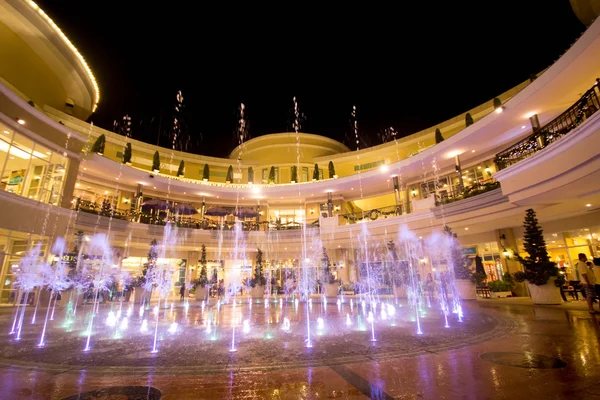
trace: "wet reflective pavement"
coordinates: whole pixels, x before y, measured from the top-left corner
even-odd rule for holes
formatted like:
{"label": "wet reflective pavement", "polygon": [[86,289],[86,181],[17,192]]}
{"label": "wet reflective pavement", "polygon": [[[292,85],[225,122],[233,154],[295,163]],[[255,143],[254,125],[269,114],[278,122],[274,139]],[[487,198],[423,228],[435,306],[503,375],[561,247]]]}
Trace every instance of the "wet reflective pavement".
{"label": "wet reflective pavement", "polygon": [[[323,354],[318,364],[308,365],[290,360],[281,368],[282,358],[275,356],[258,370],[249,368],[198,370],[190,369],[190,364],[202,365],[207,361],[192,349],[185,354],[186,362],[174,360],[170,366],[164,365],[157,371],[132,359],[130,366],[111,366],[80,369],[76,365],[47,363],[41,366],[20,361],[17,354],[1,360],[0,382],[2,399],[255,399],[311,399],[315,398],[390,399],[600,399],[600,318],[591,315],[582,307],[548,307],[511,304],[493,301],[478,301],[465,305],[465,315],[477,316],[473,322],[481,325],[495,320],[497,325],[485,332],[474,332],[481,340],[472,341],[462,335],[452,338],[450,345],[429,347],[416,342],[421,351],[397,352],[388,357],[378,357],[368,345],[360,359],[330,358]],[[3,318],[1,329],[6,327],[9,318]],[[343,335],[329,339],[343,341]]]}

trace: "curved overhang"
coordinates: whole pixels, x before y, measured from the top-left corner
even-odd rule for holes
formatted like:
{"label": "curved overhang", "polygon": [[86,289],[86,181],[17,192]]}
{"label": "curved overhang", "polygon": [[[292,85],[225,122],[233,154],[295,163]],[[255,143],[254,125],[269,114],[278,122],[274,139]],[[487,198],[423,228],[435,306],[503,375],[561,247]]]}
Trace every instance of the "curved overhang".
{"label": "curved overhang", "polygon": [[[87,162],[89,174],[114,182],[119,170],[121,173],[120,185],[127,183],[134,187],[141,181],[155,189],[157,196],[161,193],[186,193],[186,196],[205,196],[223,204],[240,201],[246,203],[262,199],[275,203],[304,201],[309,202],[325,197],[329,191],[347,200],[393,193],[392,177],[398,176],[403,185],[433,179],[437,176],[454,171],[455,156],[459,156],[463,165],[471,165],[494,158],[496,153],[531,133],[529,118],[533,112],[537,115],[542,125],[550,121],[575,102],[592,86],[600,75],[600,20],[597,20],[559,59],[533,82],[503,104],[502,112],[492,112],[444,141],[411,157],[386,164],[379,168],[336,179],[291,184],[259,185],[218,183],[176,178],[160,174],[152,178],[150,186],[149,172],[135,169],[92,155]],[[253,139],[247,143],[263,141],[267,144],[269,135]]]}
{"label": "curved overhang", "polygon": [[[233,149],[229,156],[230,159],[236,159],[242,150],[243,154],[250,155],[254,152],[265,148],[266,147],[271,148],[273,142],[289,139],[289,144],[296,145],[297,139],[300,143],[300,146],[310,146],[322,148],[324,150],[328,150],[334,154],[350,152],[350,149],[342,143],[328,137],[306,133],[284,132],[283,133],[265,134],[249,140]],[[289,145],[286,143],[279,143],[284,144]]]}
{"label": "curved overhang", "polygon": [[34,1],[24,0],[5,0],[0,6],[0,22],[5,24],[31,47],[42,60],[53,70],[68,94],[77,105],[90,112],[94,112],[100,100],[100,90],[95,77],[83,56],[58,26]]}

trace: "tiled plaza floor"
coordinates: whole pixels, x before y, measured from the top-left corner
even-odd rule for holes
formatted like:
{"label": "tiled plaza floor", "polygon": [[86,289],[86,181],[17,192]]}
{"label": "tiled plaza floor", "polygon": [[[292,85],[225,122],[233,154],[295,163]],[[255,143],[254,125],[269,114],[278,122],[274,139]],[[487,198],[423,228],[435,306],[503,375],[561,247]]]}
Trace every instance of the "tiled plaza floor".
{"label": "tiled plaza floor", "polygon": [[511,322],[502,334],[475,344],[464,343],[453,349],[436,351],[425,350],[425,354],[407,354],[392,358],[369,360],[368,354],[357,363],[352,363],[301,367],[275,368],[271,371],[233,370],[213,371],[204,374],[183,368],[162,369],[158,374],[138,367],[127,373],[109,367],[85,371],[65,365],[37,367],[16,362],[11,368],[10,361],[0,359],[0,399],[143,399],[329,399],[535,399],[600,399],[600,318],[589,314],[581,302],[557,306],[531,306],[527,300],[480,300],[465,305],[466,313],[485,314]]}

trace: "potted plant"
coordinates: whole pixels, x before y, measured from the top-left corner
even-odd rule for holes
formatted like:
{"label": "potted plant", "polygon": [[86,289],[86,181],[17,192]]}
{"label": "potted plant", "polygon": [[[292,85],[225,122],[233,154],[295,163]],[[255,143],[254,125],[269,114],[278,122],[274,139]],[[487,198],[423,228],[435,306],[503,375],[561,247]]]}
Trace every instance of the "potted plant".
{"label": "potted plant", "polygon": [[473,124],[474,122],[472,117],[470,113],[466,113],[465,117],[465,121],[466,127],[467,127]]}
{"label": "potted plant", "polygon": [[314,167],[312,180],[315,181],[319,180],[319,170],[318,165],[319,164],[315,163]]}
{"label": "potted plant", "polygon": [[487,284],[490,290],[491,298],[497,298],[512,297],[512,289],[514,286],[514,281],[510,273],[505,273],[502,280],[498,280],[489,282]]}
{"label": "potted plant", "polygon": [[203,243],[201,251],[200,264],[200,272],[198,278],[194,282],[195,292],[195,296],[197,301],[204,301],[207,297],[207,292],[208,292],[206,287],[208,283],[207,270],[206,247]]}
{"label": "potted plant", "polygon": [[160,158],[159,153],[157,150],[154,154],[153,158],[152,167],[152,171],[155,173],[159,173],[160,171]]}
{"label": "potted plant", "polygon": [[444,139],[442,134],[439,128],[436,128],[435,133],[435,143],[437,144],[441,143]]}
{"label": "potted plant", "polygon": [[248,167],[248,182],[249,184],[253,184],[254,178],[254,172],[252,167]]}
{"label": "potted plant", "polygon": [[123,163],[130,166],[131,165],[132,165],[131,161],[132,157],[132,147],[131,143],[126,143],[123,156]]}
{"label": "potted plant", "polygon": [[500,108],[502,107],[502,103],[500,99],[496,97],[493,100],[493,107],[495,110]]}
{"label": "potted plant", "polygon": [[323,256],[321,260],[323,268],[323,273],[322,284],[324,289],[323,292],[326,297],[337,297],[339,290],[339,281],[335,277],[331,271],[331,265],[330,260],[327,254],[325,246],[323,248]]}
{"label": "potted plant", "polygon": [[329,178],[337,179],[338,177],[338,176],[335,172],[334,164],[331,160],[328,165]]}
{"label": "potted plant", "polygon": [[274,184],[275,182],[275,170],[274,166],[271,166],[269,173],[268,179],[268,183],[270,184]]}
{"label": "potted plant", "polygon": [[226,176],[226,183],[232,183],[233,181],[233,169],[231,165],[228,168]]}
{"label": "potted plant", "polygon": [[295,165],[291,167],[291,183],[296,183],[297,181],[297,168]]}
{"label": "potted plant", "polygon": [[202,178],[204,182],[207,182],[209,179],[209,168],[208,164],[205,164],[203,170]]}
{"label": "potted plant", "polygon": [[177,177],[183,177],[185,172],[185,165],[183,160],[182,159],[179,165],[177,173]]}
{"label": "potted plant", "polygon": [[266,286],[266,280],[263,274],[263,265],[262,267],[263,259],[263,253],[261,249],[257,247],[257,251],[255,269],[253,278],[250,281],[251,290],[250,291],[252,298],[262,298],[264,294],[265,284]]}
{"label": "potted plant", "polygon": [[93,144],[90,151],[94,153],[96,153],[100,155],[103,155],[105,148],[105,143],[106,139],[104,134],[101,134],[96,140]]}
{"label": "potted plant", "polygon": [[550,305],[561,304],[563,301],[558,288],[564,284],[565,279],[564,275],[558,273],[558,269],[555,263],[551,261],[547,253],[545,241],[543,237],[543,231],[540,226],[534,209],[527,209],[524,224],[525,231],[524,236],[524,247],[527,257],[516,256],[517,260],[523,265],[523,271],[519,271],[514,274],[514,279],[518,282],[526,281],[527,286],[534,304],[545,304]]}
{"label": "potted plant", "polygon": [[450,259],[454,274],[455,284],[456,289],[461,300],[477,300],[476,289],[477,277],[469,267],[466,262],[465,258],[462,253],[461,246],[456,238],[456,234],[452,233],[452,229],[446,226],[444,228],[445,233],[449,236],[450,244]]}

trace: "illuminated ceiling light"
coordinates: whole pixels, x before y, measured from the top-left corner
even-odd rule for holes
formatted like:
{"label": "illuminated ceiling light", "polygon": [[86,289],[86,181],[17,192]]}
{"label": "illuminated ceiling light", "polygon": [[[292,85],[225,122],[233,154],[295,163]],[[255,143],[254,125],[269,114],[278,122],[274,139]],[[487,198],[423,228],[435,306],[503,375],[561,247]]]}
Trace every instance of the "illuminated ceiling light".
{"label": "illuminated ceiling light", "polygon": [[24,122],[26,121],[20,118],[16,118],[18,119],[16,120],[18,124],[23,125],[25,125],[26,122]]}
{"label": "illuminated ceiling light", "polygon": [[521,128],[521,129],[525,129],[526,127],[526,125],[522,125]]}
{"label": "illuminated ceiling light", "polygon": [[476,151],[474,150],[470,151],[473,153]]}
{"label": "illuminated ceiling light", "polygon": [[524,115],[524,117],[528,119],[532,117],[532,116],[536,114],[537,113],[533,111],[531,112],[530,112]]}
{"label": "illuminated ceiling light", "polygon": [[61,38],[63,41],[77,57],[83,66],[88,76],[91,81],[94,88],[95,95],[94,102],[92,108],[92,112],[96,111],[98,104],[100,100],[100,96],[99,87],[95,78],[90,68],[87,63],[83,57],[77,49],[62,31],[54,22],[34,1],[28,1],[29,6],[34,10],[38,12],[41,17],[48,23]]}
{"label": "illuminated ceiling light", "polygon": [[252,189],[252,193],[256,194],[260,193],[260,188],[258,187],[253,187]]}
{"label": "illuminated ceiling light", "polygon": [[589,203],[585,205],[587,206],[585,207],[590,207],[593,205]]}
{"label": "illuminated ceiling light", "polygon": [[449,158],[453,158],[463,153],[463,151],[461,150],[454,150],[447,153],[446,152],[446,157]]}
{"label": "illuminated ceiling light", "polygon": [[463,229],[467,230],[470,228],[466,227]]}
{"label": "illuminated ceiling light", "polygon": [[384,164],[384,166],[383,164],[380,168],[380,171],[383,173],[387,172],[389,169],[389,167],[388,166]]}
{"label": "illuminated ceiling light", "polygon": [[11,133],[7,130],[4,130],[4,134],[9,134]]}
{"label": "illuminated ceiling light", "polygon": [[504,108],[504,106],[501,106],[497,108],[496,107],[495,112],[499,114],[503,112]]}

